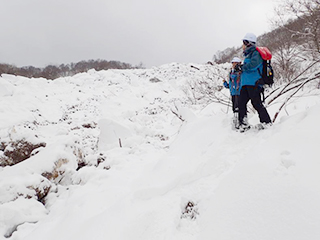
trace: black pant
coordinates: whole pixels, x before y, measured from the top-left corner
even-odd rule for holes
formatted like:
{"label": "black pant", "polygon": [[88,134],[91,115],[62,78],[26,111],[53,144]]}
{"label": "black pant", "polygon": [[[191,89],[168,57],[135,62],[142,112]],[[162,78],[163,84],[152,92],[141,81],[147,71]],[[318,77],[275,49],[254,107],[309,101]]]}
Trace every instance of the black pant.
{"label": "black pant", "polygon": [[241,89],[239,101],[239,122],[240,124],[244,124],[243,120],[246,115],[247,111],[247,107],[246,105],[250,99],[253,106],[257,111],[259,115],[260,122],[263,123],[270,123],[271,121],[270,117],[266,109],[263,105],[261,101],[260,90],[258,87],[254,86],[243,86]]}
{"label": "black pant", "polygon": [[239,95],[232,95],[232,108],[233,112],[238,112],[239,110]]}

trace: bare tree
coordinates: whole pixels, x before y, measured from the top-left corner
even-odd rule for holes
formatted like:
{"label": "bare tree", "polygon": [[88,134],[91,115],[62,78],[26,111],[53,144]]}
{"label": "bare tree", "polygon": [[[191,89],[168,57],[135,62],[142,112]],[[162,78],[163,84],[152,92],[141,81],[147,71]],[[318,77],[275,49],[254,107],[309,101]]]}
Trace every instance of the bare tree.
{"label": "bare tree", "polygon": [[[311,56],[315,58],[319,58],[320,50],[320,0],[287,0],[275,10],[278,16],[277,21],[275,21],[276,26],[282,26],[286,28],[291,33],[293,38],[294,38],[302,44],[304,48]],[[297,19],[300,21],[294,21],[291,19]]]}
{"label": "bare tree", "polygon": [[95,60],[89,60],[87,61],[81,61],[77,63],[63,64],[57,66],[53,65],[49,65],[44,68],[38,68],[31,66],[22,67],[20,68],[13,65],[0,63],[0,75],[4,73],[5,74],[10,74],[28,77],[30,78],[33,77],[43,77],[49,79],[55,79],[59,77],[64,77],[73,75],[81,72],[85,72],[91,69],[99,70],[116,69],[128,69],[139,68],[139,66],[134,67],[130,64],[117,61]]}
{"label": "bare tree", "polygon": [[283,79],[277,79],[280,84],[271,90],[266,97],[266,101],[268,105],[278,100],[280,107],[272,120],[275,121],[283,107],[289,103],[292,97],[302,90],[305,85],[311,82],[319,81],[320,77],[319,71],[320,57],[320,0],[286,0],[276,9],[277,17],[274,23],[276,28],[273,32],[274,36],[271,37],[271,44],[276,45],[276,50],[274,55],[275,63],[275,70]]}
{"label": "bare tree", "polygon": [[213,59],[213,61],[219,64],[219,63],[223,63],[228,62],[235,56],[241,55],[242,53],[241,47],[230,47],[232,48],[228,48],[222,51],[218,51],[214,54]]}
{"label": "bare tree", "polygon": [[222,90],[223,88],[222,84],[222,80],[228,78],[228,69],[220,65],[215,64],[211,65],[203,65],[201,69],[191,66],[192,68],[206,72],[206,76],[203,76],[199,78],[193,78],[189,80],[183,90],[188,98],[188,101],[192,104],[202,104],[217,103],[228,106],[230,105],[230,98],[229,94],[224,94]]}

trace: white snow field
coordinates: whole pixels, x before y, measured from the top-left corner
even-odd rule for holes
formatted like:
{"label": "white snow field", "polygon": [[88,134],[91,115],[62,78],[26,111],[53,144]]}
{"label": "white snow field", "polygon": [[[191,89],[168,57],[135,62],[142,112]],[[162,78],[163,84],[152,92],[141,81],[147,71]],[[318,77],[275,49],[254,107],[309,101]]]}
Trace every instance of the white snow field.
{"label": "white snow field", "polygon": [[[260,131],[237,132],[231,129],[232,112],[230,107],[218,103],[201,101],[193,103],[186,91],[194,80],[204,80],[213,75],[212,85],[222,86],[222,79],[215,72],[227,75],[227,65],[195,65],[173,63],[150,69],[93,71],[55,80],[33,79],[3,74],[0,80],[0,136],[2,145],[0,158],[13,147],[8,143],[23,140],[33,144],[46,143],[34,151],[31,157],[13,166],[0,167],[0,239],[25,240],[172,240],[320,240],[320,90],[312,84],[291,100],[271,127]],[[285,97],[267,107],[272,119]],[[248,121],[253,124],[258,122],[258,115],[251,110]],[[229,95],[228,89],[222,89],[220,94]],[[78,162],[86,165],[78,168]],[[41,193],[46,193],[43,199]]]}

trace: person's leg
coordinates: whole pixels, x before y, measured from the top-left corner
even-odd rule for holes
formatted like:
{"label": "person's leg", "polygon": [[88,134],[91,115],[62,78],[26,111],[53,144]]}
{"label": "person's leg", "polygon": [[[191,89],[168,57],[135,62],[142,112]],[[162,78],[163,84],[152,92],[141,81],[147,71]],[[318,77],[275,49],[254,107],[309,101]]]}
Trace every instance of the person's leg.
{"label": "person's leg", "polygon": [[246,107],[248,100],[249,102],[249,97],[247,89],[248,86],[243,86],[240,93],[238,107],[239,105],[239,124],[245,124],[244,122],[244,118],[247,114],[247,107]]}
{"label": "person's leg", "polygon": [[258,87],[254,86],[248,86],[247,90],[248,92],[249,97],[254,108],[257,110],[259,117],[261,123],[271,123],[271,120],[269,115],[266,109],[263,105],[261,101],[260,90]]}
{"label": "person's leg", "polygon": [[233,98],[234,98],[233,103],[234,101],[234,112],[239,112],[239,95],[234,95]]}
{"label": "person's leg", "polygon": [[234,95],[231,96],[232,100],[232,108],[233,112],[236,112],[236,96]]}
{"label": "person's leg", "polygon": [[234,115],[232,120],[233,126],[235,129],[239,129],[239,116],[238,99],[239,95],[233,95],[232,98],[233,107],[233,111]]}

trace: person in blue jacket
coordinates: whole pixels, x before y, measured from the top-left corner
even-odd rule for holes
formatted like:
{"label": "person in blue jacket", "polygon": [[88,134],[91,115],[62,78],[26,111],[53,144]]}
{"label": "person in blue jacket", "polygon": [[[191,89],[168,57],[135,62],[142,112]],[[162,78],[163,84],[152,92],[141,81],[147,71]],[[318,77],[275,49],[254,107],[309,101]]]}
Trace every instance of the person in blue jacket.
{"label": "person in blue jacket", "polygon": [[255,35],[251,33],[247,33],[243,39],[243,45],[242,47],[245,59],[244,60],[243,65],[239,67],[241,71],[240,89],[241,88],[239,100],[239,127],[244,130],[245,130],[251,127],[248,124],[245,119],[247,111],[247,104],[250,99],[253,107],[257,110],[259,117],[261,123],[265,125],[271,124],[271,120],[269,115],[266,109],[262,103],[260,94],[261,90],[261,86],[259,86],[258,81],[261,77],[260,72],[262,72],[263,62],[260,53],[256,49],[256,41],[257,39]]}
{"label": "person in blue jacket", "polygon": [[238,106],[240,91],[240,76],[241,72],[239,70],[235,70],[237,69],[237,65],[241,64],[241,59],[237,57],[234,57],[231,62],[232,63],[232,67],[230,72],[229,75],[229,81],[223,80],[223,84],[225,88],[229,88],[231,97],[232,99],[232,109],[234,113],[238,112],[239,109]]}

